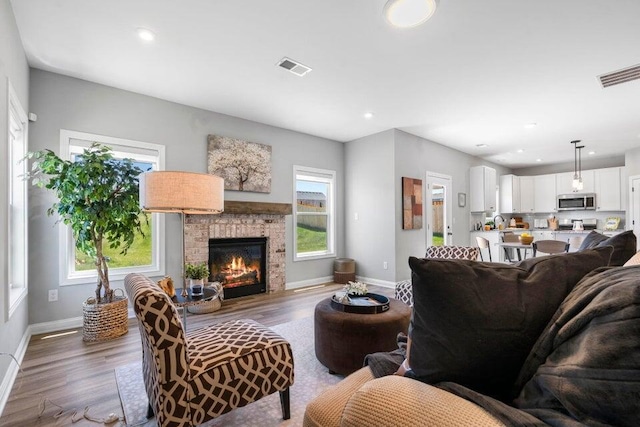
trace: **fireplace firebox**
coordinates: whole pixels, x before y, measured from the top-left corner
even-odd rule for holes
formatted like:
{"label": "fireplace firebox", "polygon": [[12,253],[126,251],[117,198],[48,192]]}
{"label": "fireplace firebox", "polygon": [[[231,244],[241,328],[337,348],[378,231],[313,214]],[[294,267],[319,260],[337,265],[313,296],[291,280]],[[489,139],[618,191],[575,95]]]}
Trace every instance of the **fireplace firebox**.
{"label": "fireplace firebox", "polygon": [[267,238],[253,237],[251,238],[239,238],[209,239],[209,253],[210,281],[216,281],[222,284],[224,292],[224,298],[227,299],[266,292],[266,248]]}

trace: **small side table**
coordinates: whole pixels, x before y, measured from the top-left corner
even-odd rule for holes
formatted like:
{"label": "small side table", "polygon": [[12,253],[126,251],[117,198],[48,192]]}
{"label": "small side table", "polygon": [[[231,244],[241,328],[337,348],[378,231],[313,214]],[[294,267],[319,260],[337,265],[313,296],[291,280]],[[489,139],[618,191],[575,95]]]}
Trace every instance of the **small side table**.
{"label": "small side table", "polygon": [[183,325],[186,332],[187,326],[187,307],[190,306],[201,304],[205,302],[210,301],[217,297],[218,293],[215,289],[204,287],[203,290],[203,294],[199,296],[193,296],[190,288],[187,289],[188,295],[186,296],[181,296],[182,288],[176,288],[175,291],[176,293],[171,299],[175,306],[183,308]]}

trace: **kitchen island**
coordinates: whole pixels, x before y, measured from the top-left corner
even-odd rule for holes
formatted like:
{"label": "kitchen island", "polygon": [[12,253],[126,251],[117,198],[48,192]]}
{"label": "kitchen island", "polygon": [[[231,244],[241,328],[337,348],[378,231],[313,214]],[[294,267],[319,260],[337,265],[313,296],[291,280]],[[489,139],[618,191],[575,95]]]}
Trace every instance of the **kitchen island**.
{"label": "kitchen island", "polygon": [[497,262],[508,263],[509,261],[502,247],[498,246],[502,243],[502,238],[504,234],[510,232],[516,234],[520,234],[527,232],[533,235],[534,241],[543,240],[559,240],[571,243],[569,252],[574,252],[578,250],[583,240],[592,230],[608,236],[612,236],[625,231],[621,229],[615,230],[604,230],[600,229],[576,231],[570,230],[552,230],[548,228],[531,229],[519,228],[506,228],[501,230],[497,229],[493,229],[488,231],[471,231],[470,236],[470,246],[477,246],[476,236],[482,237],[488,240],[492,254],[493,260]]}

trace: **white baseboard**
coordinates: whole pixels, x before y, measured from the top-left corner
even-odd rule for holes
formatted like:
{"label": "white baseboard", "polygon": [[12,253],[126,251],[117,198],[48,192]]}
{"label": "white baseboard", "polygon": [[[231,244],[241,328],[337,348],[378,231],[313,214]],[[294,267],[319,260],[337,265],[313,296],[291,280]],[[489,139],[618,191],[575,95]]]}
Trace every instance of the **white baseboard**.
{"label": "white baseboard", "polygon": [[[295,282],[291,282],[287,283],[285,289],[289,290],[294,289],[332,282],[333,282],[334,276],[326,276],[324,277],[318,278]],[[384,281],[376,279],[360,276],[356,276],[356,280],[369,284],[393,289],[396,285],[396,282]]]}
{"label": "white baseboard", "polygon": [[74,329],[83,326],[83,317],[75,317],[71,318],[53,321],[34,324],[29,326],[32,335],[42,334],[45,333],[56,332],[68,329]]}
{"label": "white baseboard", "polygon": [[396,284],[396,282],[385,281],[361,276],[356,276],[356,279],[361,282],[363,282],[367,284],[376,285],[387,288],[391,288],[394,289]]}
{"label": "white baseboard", "polygon": [[[0,385],[0,414],[3,413],[11,391],[19,372],[19,367],[9,356],[1,355],[0,357],[5,357],[10,359],[10,363],[8,368]],[[22,364],[32,333],[29,326],[25,331],[16,351],[14,356],[20,364]]]}
{"label": "white baseboard", "polygon": [[330,282],[333,282],[333,276],[326,276],[323,277],[306,280],[296,282],[292,282],[286,283],[285,288],[286,290],[295,289],[311,286],[322,284]]}

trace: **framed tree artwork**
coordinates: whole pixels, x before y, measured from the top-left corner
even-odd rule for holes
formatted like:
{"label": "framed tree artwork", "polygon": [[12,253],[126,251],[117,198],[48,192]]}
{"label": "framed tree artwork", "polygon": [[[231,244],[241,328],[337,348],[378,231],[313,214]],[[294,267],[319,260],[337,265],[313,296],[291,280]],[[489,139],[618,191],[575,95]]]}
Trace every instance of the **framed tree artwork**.
{"label": "framed tree artwork", "polygon": [[272,147],[267,145],[242,140],[233,138],[214,135],[208,135],[208,173],[223,177],[225,190],[230,190],[250,192],[270,193],[271,181],[271,157]]}
{"label": "framed tree artwork", "polygon": [[422,183],[422,179],[417,179],[402,177],[402,197],[403,219],[403,229],[421,229],[423,221]]}

